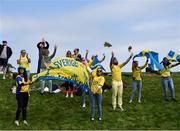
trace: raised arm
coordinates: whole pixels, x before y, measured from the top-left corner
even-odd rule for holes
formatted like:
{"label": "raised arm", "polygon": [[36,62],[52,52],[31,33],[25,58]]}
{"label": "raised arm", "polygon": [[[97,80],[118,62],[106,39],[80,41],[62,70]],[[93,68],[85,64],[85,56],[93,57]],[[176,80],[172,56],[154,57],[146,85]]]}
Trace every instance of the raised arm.
{"label": "raised arm", "polygon": [[145,68],[147,66],[148,62],[148,58],[147,57],[146,63],[142,66],[140,66],[140,68],[141,70]]}
{"label": "raised arm", "polygon": [[57,46],[55,44],[54,49],[54,51],[52,55],[51,54],[50,59],[52,59],[55,55],[57,50]]}
{"label": "raised arm", "polygon": [[44,47],[47,49],[49,49],[49,44],[46,40],[45,42],[46,46]]}
{"label": "raised arm", "polygon": [[88,56],[89,50],[86,50],[85,60],[88,62],[89,62]]}
{"label": "raised arm", "polygon": [[121,64],[121,67],[125,66],[131,59],[133,57],[133,53],[131,53],[129,57],[126,61]]}
{"label": "raised arm", "polygon": [[112,52],[112,54],[110,62],[110,70],[112,67],[114,56],[114,52]]}
{"label": "raised arm", "polygon": [[180,65],[180,62],[174,64],[172,64],[171,67],[174,67]]}
{"label": "raised arm", "polygon": [[101,64],[105,59],[106,57],[104,53],[103,56],[103,57],[100,61]]}

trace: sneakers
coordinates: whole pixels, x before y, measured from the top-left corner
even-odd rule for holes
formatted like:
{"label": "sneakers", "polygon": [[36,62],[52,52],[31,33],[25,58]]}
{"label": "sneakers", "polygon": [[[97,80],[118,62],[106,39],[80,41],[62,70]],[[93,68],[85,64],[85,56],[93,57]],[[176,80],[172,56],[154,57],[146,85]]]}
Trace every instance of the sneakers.
{"label": "sneakers", "polygon": [[73,93],[71,93],[71,98],[73,98]]}
{"label": "sneakers", "polygon": [[67,94],[69,93],[66,93],[66,97],[67,99],[69,95]]}
{"label": "sneakers", "polygon": [[132,103],[132,100],[130,100],[129,103]]}
{"label": "sneakers", "polygon": [[6,79],[5,76],[3,76],[3,80]]}
{"label": "sneakers", "polygon": [[82,106],[84,109],[86,106],[86,104],[84,102]]}
{"label": "sneakers", "polygon": [[102,121],[102,118],[100,117],[97,119],[100,121]]}
{"label": "sneakers", "polygon": [[174,98],[171,99],[175,102],[176,102],[178,101]]}
{"label": "sneakers", "polygon": [[17,120],[16,119],[14,123],[18,126],[19,126],[19,121]]}
{"label": "sneakers", "polygon": [[120,107],[121,111],[125,111],[124,110],[122,107],[123,106],[119,106],[119,109]]}
{"label": "sneakers", "polygon": [[141,103],[141,100],[139,98],[138,102]]}
{"label": "sneakers", "polygon": [[27,121],[25,120],[22,122],[26,125],[28,125]]}
{"label": "sneakers", "polygon": [[[17,121],[16,119],[14,123],[18,126],[20,126],[18,119]],[[23,123],[26,125],[28,125],[28,122],[25,120],[23,120]]]}
{"label": "sneakers", "polygon": [[92,116],[91,121],[94,121],[96,119],[93,117]]}

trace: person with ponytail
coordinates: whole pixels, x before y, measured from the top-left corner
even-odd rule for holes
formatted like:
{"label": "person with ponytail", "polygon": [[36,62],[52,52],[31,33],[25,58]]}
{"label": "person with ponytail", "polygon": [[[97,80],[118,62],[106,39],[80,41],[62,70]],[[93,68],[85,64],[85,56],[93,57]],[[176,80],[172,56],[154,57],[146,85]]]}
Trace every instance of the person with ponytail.
{"label": "person with ponytail", "polygon": [[21,65],[18,69],[18,74],[16,78],[16,93],[17,107],[16,116],[15,123],[18,127],[19,125],[19,120],[21,112],[22,112],[23,122],[26,125],[28,125],[27,120],[26,113],[27,115],[27,109],[29,97],[28,91],[29,93],[29,88],[30,84],[32,84],[28,77],[26,72],[26,68],[22,66]]}

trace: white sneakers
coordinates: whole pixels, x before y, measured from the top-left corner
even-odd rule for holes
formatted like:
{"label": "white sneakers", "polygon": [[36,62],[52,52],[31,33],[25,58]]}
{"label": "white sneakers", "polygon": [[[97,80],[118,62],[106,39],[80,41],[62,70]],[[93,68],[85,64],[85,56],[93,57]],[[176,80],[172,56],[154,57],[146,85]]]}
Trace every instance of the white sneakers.
{"label": "white sneakers", "polygon": [[19,121],[17,120],[16,119],[14,123],[18,126],[19,126]]}
{"label": "white sneakers", "polygon": [[4,75],[3,78],[4,79],[6,79]]}
{"label": "white sneakers", "polygon": [[27,121],[25,120],[22,122],[26,125],[28,125]]}
{"label": "white sneakers", "polygon": [[66,93],[66,97],[67,99],[69,95],[67,94],[69,93]]}
{"label": "white sneakers", "polygon": [[124,110],[122,107],[123,106],[119,106],[119,109],[120,107],[121,111],[125,111]]}
{"label": "white sneakers", "polygon": [[[141,103],[141,100],[139,98],[138,102]],[[130,100],[129,103],[132,103],[132,100]]]}
{"label": "white sneakers", "polygon": [[[69,96],[68,92],[67,94],[66,92],[66,98],[68,98]],[[70,96],[72,99],[73,97],[73,93],[72,92]]]}
{"label": "white sneakers", "polygon": [[82,106],[84,109],[86,106],[86,104],[84,102]]}
{"label": "white sneakers", "polygon": [[[18,126],[20,126],[18,119],[17,121],[16,119],[14,123]],[[28,122],[25,120],[22,122],[26,125],[28,125]]]}

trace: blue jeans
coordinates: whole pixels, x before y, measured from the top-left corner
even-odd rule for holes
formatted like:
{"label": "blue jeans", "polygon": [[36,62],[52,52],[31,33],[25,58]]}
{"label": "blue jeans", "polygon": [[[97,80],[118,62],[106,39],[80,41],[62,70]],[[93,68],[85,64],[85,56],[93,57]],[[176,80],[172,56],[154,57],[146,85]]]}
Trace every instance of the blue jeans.
{"label": "blue jeans", "polygon": [[82,92],[82,96],[81,94],[82,100],[82,104],[85,104],[85,97],[86,93],[83,89]]}
{"label": "blue jeans", "polygon": [[97,101],[98,109],[99,118],[102,118],[102,94],[95,94],[91,93],[91,117],[94,118],[95,116],[95,111],[96,103]]}
{"label": "blue jeans", "polygon": [[138,99],[141,100],[141,95],[142,85],[142,81],[140,80],[133,80],[132,89],[132,90],[131,94],[130,99],[133,100],[137,87],[138,89]]}
{"label": "blue jeans", "polygon": [[175,94],[173,81],[171,77],[170,76],[168,77],[162,77],[162,87],[163,85],[165,99],[168,99],[168,87],[170,89],[172,98],[176,99],[175,98]]}

